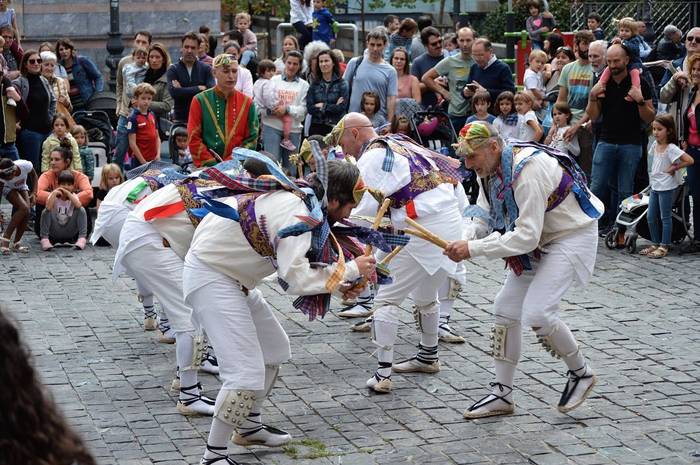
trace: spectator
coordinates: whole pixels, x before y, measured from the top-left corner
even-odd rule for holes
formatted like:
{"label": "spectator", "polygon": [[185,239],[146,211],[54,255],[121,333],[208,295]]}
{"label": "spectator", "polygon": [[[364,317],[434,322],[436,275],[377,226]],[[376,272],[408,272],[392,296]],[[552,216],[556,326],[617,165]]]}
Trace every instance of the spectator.
{"label": "spectator", "polygon": [[[688,33],[688,39],[693,38],[687,42],[688,55],[680,68],[687,71],[677,71],[661,90],[661,101],[673,104],[671,113],[675,118],[679,138],[681,146],[697,163],[688,168],[687,180],[693,201],[693,209],[692,222],[694,230],[700,230],[700,165],[700,106],[700,53],[694,52],[700,44],[700,28],[693,28]],[[699,233],[695,233],[695,238],[691,247],[694,251],[699,249]]]}
{"label": "spectator", "polygon": [[551,71],[550,79],[545,82],[546,95],[555,90],[558,96],[559,82],[562,70],[568,64],[576,60],[574,52],[567,46],[562,46],[555,52],[555,56],[549,68]]}
{"label": "spectator", "polygon": [[594,82],[597,81],[605,68],[606,64],[607,42],[603,40],[596,40],[589,45],[589,58],[593,71]]}
{"label": "spectator", "polygon": [[411,117],[416,111],[421,111],[421,94],[418,79],[413,75],[409,73],[409,56],[407,50],[402,47],[398,47],[391,53],[390,62],[397,72],[397,86],[398,90],[397,97],[397,109],[396,113]]}
{"label": "spectator", "polygon": [[694,27],[686,34],[686,42],[687,56],[677,59],[672,62],[673,68],[678,71],[671,73],[668,69],[661,81],[660,102],[668,104],[667,111],[674,116],[675,121],[679,137],[682,137],[686,129],[683,122],[684,114],[687,110],[689,95],[691,89],[689,76],[690,72],[689,61],[691,55],[700,54],[700,27]]}
{"label": "spectator", "polygon": [[74,111],[82,110],[95,92],[102,92],[104,89],[104,81],[102,75],[96,66],[89,58],[78,55],[71,40],[66,38],[57,40],[56,53],[60,59],[60,63],[66,70],[70,87],[70,96]]}
{"label": "spectator", "polygon": [[370,121],[374,129],[378,131],[385,130],[388,123],[381,113],[381,102],[377,93],[370,91],[366,91],[362,95],[361,113],[365,115]]}
{"label": "spectator", "polygon": [[332,49],[332,51],[336,57],[337,61],[338,61],[340,74],[342,76],[344,73],[347,66],[345,62],[345,56],[343,51],[339,49],[335,48],[337,49]]}
{"label": "spectator", "polygon": [[186,128],[182,127],[177,127],[174,132],[173,135],[175,142],[175,147],[177,151],[177,163],[183,166],[192,163],[193,161],[191,153],[189,149],[188,143],[189,135]]}
{"label": "spectator", "polygon": [[[271,80],[274,75],[274,67],[269,65],[268,60],[264,60],[259,66],[261,75],[257,82],[260,81],[256,88],[254,88],[254,96],[257,107],[260,114],[268,114],[285,103],[280,99],[276,83]],[[282,124],[282,137],[280,146],[291,152],[295,152],[296,146],[290,141],[290,131],[293,123],[293,119],[288,113],[280,117]],[[307,105],[309,100],[307,97]]]}
{"label": "spectator", "polygon": [[384,16],[383,24],[387,31],[389,35],[397,32],[400,26],[400,19],[398,16],[391,14]]}
{"label": "spectator", "polygon": [[151,103],[151,111],[159,118],[168,118],[173,106],[173,99],[168,90],[166,73],[171,63],[169,54],[163,45],[159,43],[153,43],[148,50],[148,68],[143,82],[150,84],[155,89],[155,94]]}
{"label": "spectator", "polygon": [[20,45],[20,33],[17,24],[17,20],[15,10],[12,8],[8,8],[8,4],[12,1],[10,0],[5,0],[0,2],[0,26],[4,26],[8,25],[11,27],[18,46]]}
{"label": "spectator", "polygon": [[317,64],[318,69],[315,74],[320,77],[311,82],[307,99],[307,110],[311,117],[311,123],[309,129],[309,135],[327,135],[347,111],[349,95],[348,85],[341,76],[337,59],[332,51],[323,51],[318,55]]}
{"label": "spectator", "polygon": [[101,203],[105,198],[108,192],[114,187],[123,183],[124,181],[122,172],[118,165],[113,163],[109,163],[102,168],[99,186],[96,193],[97,200],[96,201],[96,208],[99,209]]}
{"label": "spectator", "polygon": [[590,91],[593,85],[593,69],[590,63],[588,55],[589,44],[594,41],[594,36],[589,30],[578,31],[574,36],[574,45],[577,60],[563,67],[559,81],[559,94],[556,102],[567,103],[572,110],[572,122],[571,126],[564,136],[568,142],[577,134],[581,151],[578,162],[586,174],[591,173],[592,153],[592,132],[584,124],[588,122],[589,116],[586,112],[586,107]]}
{"label": "spectator", "polygon": [[418,31],[419,35],[413,38],[410,48],[410,54],[411,60],[415,60],[419,56],[426,52],[425,46],[422,41],[421,33],[425,28],[434,26],[433,25],[432,15],[426,14],[418,17],[416,22],[417,22]]}
{"label": "spectator", "polygon": [[73,137],[69,131],[69,126],[67,118],[60,114],[56,114],[53,119],[52,124],[52,132],[42,144],[42,150],[41,171],[42,173],[48,170],[50,166],[50,155],[55,149],[65,145],[72,151],[72,163],[70,169],[78,171],[82,171],[82,167],[78,143]]}
{"label": "spectator", "polygon": [[516,110],[518,114],[518,139],[525,141],[539,142],[543,135],[543,130],[539,123],[535,114],[532,110],[534,101],[531,95],[527,91],[523,92],[519,92],[515,95],[514,99]]}
{"label": "spectator", "polygon": [[254,32],[250,29],[251,25],[251,18],[249,14],[244,12],[236,14],[235,21],[236,27],[243,37],[243,41],[241,45],[242,54],[241,55],[240,65],[246,67],[257,55],[257,38]]}
{"label": "spectator", "polygon": [[300,35],[298,50],[304,49],[308,43],[312,41],[313,9],[311,2],[311,0],[290,0],[290,22],[295,29]]}
{"label": "spectator", "polygon": [[543,38],[543,34],[550,32],[553,26],[552,21],[541,13],[541,5],[539,0],[531,0],[527,3],[530,16],[526,20],[526,29],[531,42],[532,48],[536,50],[543,48],[544,43]]}
{"label": "spectator", "polygon": [[393,134],[402,134],[412,138],[416,137],[412,134],[411,125],[409,118],[403,115],[396,115],[393,120],[391,124],[390,131]]}
{"label": "spectator", "polygon": [[[41,56],[44,52],[51,52],[54,57],[56,57],[55,50],[55,46],[49,42],[43,42],[40,46],[38,50]],[[64,67],[59,64],[56,58],[55,62],[56,61],[53,74],[56,76],[61,78],[67,81],[67,74]]]}
{"label": "spectator", "polygon": [[314,75],[314,74],[317,69],[316,62],[318,54],[322,51],[329,50],[331,49],[325,42],[319,41],[311,41],[304,49],[304,53],[301,71],[301,75],[307,82],[311,82],[319,77]]}
{"label": "spectator", "polygon": [[[628,17],[620,20],[618,24],[619,37],[616,37],[612,43],[622,44],[627,48],[630,58],[628,66],[628,72],[631,78],[633,87],[640,88],[642,63],[640,55],[643,41],[642,37],[638,33],[637,22]],[[599,81],[604,90],[610,77],[610,71],[608,67],[601,75]],[[626,100],[632,101],[631,97]]]}
{"label": "spectator", "polygon": [[547,103],[544,99],[546,91],[544,83],[547,77],[552,76],[545,76],[547,55],[543,50],[532,50],[528,59],[529,66],[525,71],[523,81],[523,87],[534,97],[534,109],[540,111],[540,114],[546,113]]}
{"label": "spectator", "polygon": [[[463,93],[463,89],[469,81],[471,68],[474,63],[472,56],[472,45],[474,41],[474,31],[468,27],[464,27],[458,30],[458,39],[461,54],[445,58],[423,76],[422,80],[428,88],[442,95],[445,100],[449,102],[448,113],[454,128],[462,128],[468,115],[470,103]],[[439,76],[447,76],[449,91],[435,80]]]}
{"label": "spectator", "polygon": [[[543,50],[548,54],[549,62],[554,65],[553,60],[555,60],[557,52],[560,48],[565,46],[565,44],[562,36],[555,31],[548,35],[544,41]],[[572,61],[575,59],[573,57]]]}
{"label": "spectator", "polygon": [[145,48],[135,48],[132,52],[132,62],[124,66],[122,71],[123,75],[124,88],[127,98],[133,101],[135,88],[144,81],[148,66],[148,50]]}
{"label": "spectator", "polygon": [[193,97],[200,92],[212,87],[215,85],[211,67],[197,60],[196,55],[199,44],[199,36],[193,32],[189,32],[182,37],[181,44],[181,57],[179,61],[170,66],[167,72],[168,90],[174,100],[174,122],[187,123],[190,105]]}
{"label": "spectator", "polygon": [[[116,112],[118,116],[116,132],[116,140],[114,156],[114,160],[122,169],[125,155],[128,150],[128,136],[126,130],[126,124],[130,112],[131,100],[126,94],[125,84],[123,78],[123,70],[125,66],[133,62],[133,56],[130,54],[120,60],[117,68],[116,79],[116,87],[115,91],[117,98]],[[132,44],[132,49],[144,48],[149,49],[152,41],[152,36],[150,32],[146,31],[138,31],[134,36]]]}
{"label": "spectator", "polygon": [[477,121],[483,121],[492,124],[495,120],[495,116],[488,113],[491,102],[490,94],[486,91],[477,91],[471,99],[472,111],[473,114],[467,119],[466,124],[468,124]]}
{"label": "spectator", "polygon": [[206,40],[208,44],[207,52],[212,59],[216,54],[217,42],[217,38],[211,34],[211,29],[207,25],[203,25],[199,27],[199,33],[204,35]]}
{"label": "spectator", "polygon": [[552,113],[552,126],[545,139],[544,143],[572,156],[576,157],[580,154],[580,150],[577,137],[574,137],[568,141],[564,140],[564,135],[570,124],[572,115],[570,109],[566,103],[556,103],[553,108]]}
{"label": "spectator", "polygon": [[[488,91],[494,101],[503,91],[515,91],[512,72],[509,66],[497,58],[493,51],[492,43],[487,39],[483,38],[479,38],[474,41],[472,48],[472,57],[475,62],[471,67],[467,83],[472,83],[476,84],[476,90],[484,90]],[[463,94],[468,100],[473,96],[475,91],[474,87],[468,85],[464,87]]]}
{"label": "spectator", "polygon": [[[434,107],[438,101],[436,92],[428,88],[426,84],[421,81],[426,72],[437,65],[445,56],[443,49],[443,41],[439,31],[435,28],[430,26],[425,28],[421,32],[421,43],[426,47],[426,52],[414,59],[411,65],[411,74],[416,77],[419,82],[419,87],[421,94],[421,103],[424,108]],[[442,82],[444,80],[443,84],[446,84],[446,79],[440,78]]]}
{"label": "spectator", "polygon": [[656,47],[656,58],[662,60],[676,60],[682,57],[686,52],[682,39],[682,31],[672,24],[670,24],[664,27],[662,37]]}
{"label": "spectator", "polygon": [[[2,187],[2,194],[12,206],[13,212],[10,222],[7,226],[0,241],[0,252],[4,255],[9,255],[13,250],[22,253],[27,253],[30,249],[22,244],[21,240],[27,227],[31,208],[36,200],[37,176],[31,163],[25,160],[14,160],[3,157],[0,161],[0,183]],[[31,195],[29,186],[32,186]],[[14,235],[14,244],[11,244]],[[29,178],[31,182],[27,183]]]}
{"label": "spectator", "polygon": [[[0,158],[8,158],[12,160],[19,160],[19,153],[15,144],[17,137],[17,104],[22,100],[20,95],[7,77],[3,76],[1,69],[0,72],[0,96],[5,96],[0,101]],[[10,100],[14,101],[16,105],[8,104]]]}
{"label": "spectator", "polygon": [[394,49],[398,47],[401,47],[407,50],[410,49],[414,36],[418,30],[418,25],[412,18],[407,18],[402,21],[397,32],[393,33],[389,36],[389,44],[384,53],[384,59],[390,62],[390,57]]}
{"label": "spectator", "polygon": [[160,160],[160,140],[157,128],[157,121],[153,112],[151,111],[150,106],[156,90],[148,83],[141,83],[135,88],[133,99],[134,103],[133,108],[127,123],[127,129],[130,151],[132,156],[131,169],[154,160]]}
{"label": "spectator", "polygon": [[388,121],[392,120],[395,113],[396,97],[398,90],[397,74],[395,69],[383,60],[384,50],[387,44],[387,35],[379,27],[369,33],[366,40],[367,50],[362,56],[351,59],[347,66],[344,78],[348,84],[350,95],[349,112],[361,112],[362,93],[369,91],[376,92],[380,100],[380,112],[383,118]]}
{"label": "spectator", "polygon": [[654,34],[647,32],[647,27],[645,21],[636,21],[638,33],[641,39],[640,44],[640,52],[639,52],[641,60],[646,62],[652,51],[652,47],[649,43],[650,40],[653,43]]}
{"label": "spectator", "polygon": [[274,111],[263,113],[262,121],[263,127],[263,146],[272,156],[275,161],[280,162],[288,172],[292,169],[289,159],[290,151],[280,146],[283,137],[281,116],[290,115],[293,119],[292,126],[290,132],[290,140],[295,147],[300,147],[301,133],[306,115],[306,102],[309,84],[299,77],[301,66],[302,56],[300,52],[292,51],[287,54],[284,74],[275,76],[271,79],[275,84],[281,104]]}
{"label": "spectator", "polygon": [[495,107],[497,111],[497,115],[493,125],[502,139],[507,142],[510,139],[517,139],[518,135],[518,126],[519,118],[515,106],[515,102],[513,93],[509,91],[505,91],[499,95],[496,101]]}
{"label": "spectator", "polygon": [[[599,82],[590,91],[586,112],[594,121],[599,115],[602,119],[602,129],[600,139],[595,151],[591,179],[591,192],[604,202],[606,213],[599,223],[603,231],[611,226],[617,213],[619,202],[633,194],[635,173],[642,154],[642,146],[646,137],[641,128],[653,120],[655,113],[652,103],[652,89],[645,79],[641,81],[641,90],[632,86],[631,79],[627,68],[630,57],[625,47],[618,45],[612,45],[607,52],[608,67],[611,72],[611,78],[605,90],[605,98],[600,98],[604,89]],[[624,232],[617,237],[617,244],[624,247]],[[631,102],[624,99],[628,95],[633,98]],[[613,187],[612,196],[609,187]]]}
{"label": "spectator", "polygon": [[64,170],[58,174],[58,187],[48,195],[45,208],[42,212],[40,229],[41,245],[44,251],[51,250],[56,243],[65,243],[74,244],[76,249],[81,250],[86,246],[87,226],[87,212],[82,206],[79,199],[74,192],[75,177],[70,170]]}
{"label": "spectator", "polygon": [[299,42],[295,36],[291,35],[286,35],[283,40],[282,51],[282,55],[274,60],[275,65],[277,74],[282,74],[284,70],[284,62],[286,55],[289,51],[294,50],[301,51],[299,44]]}
{"label": "spectator", "polygon": [[80,437],[68,423],[37,376],[28,346],[21,340],[19,332],[15,325],[11,322],[6,309],[1,309],[0,314],[0,379],[16,388],[3,390],[3,429],[12,434],[3,434],[3,445],[0,451],[0,463],[93,465],[97,463]]}
{"label": "spectator", "polygon": [[602,17],[596,12],[590,12],[587,17],[587,26],[588,28],[594,36],[596,40],[605,40],[605,33],[601,27],[602,21]]}
{"label": "spectator", "polygon": [[55,75],[57,59],[56,55],[50,51],[40,52],[41,61],[42,75],[48,82],[51,86],[57,101],[56,111],[66,117],[69,122],[69,126],[73,126],[74,122],[72,116],[72,106],[69,94],[69,86],[67,80],[61,78]]}
{"label": "spectator", "polygon": [[78,145],[81,164],[83,173],[87,176],[92,183],[96,161],[93,151],[88,145],[89,143],[89,138],[86,130],[84,126],[75,124],[71,127],[70,132]]}
{"label": "spectator", "polygon": [[209,42],[205,34],[199,33],[199,41],[198,60],[210,66],[211,66],[213,61],[213,57],[208,54],[209,48]]}
{"label": "spectator", "polygon": [[53,119],[56,112],[56,99],[49,83],[41,74],[41,59],[39,53],[33,50],[29,50],[24,54],[20,66],[21,76],[13,82],[27,108],[28,112],[21,112],[19,125],[21,129],[18,138],[18,146],[19,152],[24,159],[31,161],[37,173],[41,172],[41,161],[42,145],[44,141],[51,133]]}
{"label": "spectator", "polygon": [[452,56],[460,53],[457,37],[456,33],[449,32],[451,33],[446,33],[443,37],[443,43],[445,52],[445,56]]}
{"label": "spectator", "polygon": [[[251,71],[246,68],[238,66],[237,80],[235,89],[247,95],[252,98],[253,96],[253,87],[254,85]],[[234,41],[231,41],[224,44],[224,53],[231,55],[232,59],[238,60],[239,58],[241,49],[238,43]],[[256,70],[259,74],[259,62],[258,65],[258,70]]]}
{"label": "spectator", "polygon": [[331,12],[324,6],[324,0],[313,0],[314,10],[312,14],[313,20],[312,40],[316,41],[319,40],[324,42],[330,46],[334,46],[336,38],[334,28],[336,23]]}
{"label": "spectator", "polygon": [[6,72],[8,79],[13,80],[17,79],[20,75],[20,66],[24,53],[22,49],[15,39],[14,29],[9,25],[5,25],[0,27],[0,35],[4,41],[2,51],[2,55],[5,61],[7,68],[7,72]]}

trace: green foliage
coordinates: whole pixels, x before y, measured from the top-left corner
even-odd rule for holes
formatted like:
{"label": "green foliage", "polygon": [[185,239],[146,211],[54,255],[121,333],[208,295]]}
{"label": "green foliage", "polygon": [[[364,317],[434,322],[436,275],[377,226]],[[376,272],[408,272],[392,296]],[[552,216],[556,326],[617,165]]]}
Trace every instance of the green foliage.
{"label": "green foliage", "polygon": [[263,0],[259,1],[241,0],[221,0],[222,16],[244,12],[254,15],[264,15],[269,13],[271,16],[284,17],[289,14],[289,0]]}
{"label": "green foliage", "polygon": [[[389,5],[395,8],[416,8],[416,0],[389,0]],[[379,9],[383,8],[387,6],[386,0],[370,0],[367,6],[369,10]],[[424,3],[433,3],[438,0],[423,0]]]}
{"label": "green foliage", "polygon": [[[505,42],[503,35],[506,29],[507,5],[507,0],[500,0],[499,7],[487,14],[478,31],[480,35],[486,36],[494,42]],[[550,0],[549,5],[550,11],[553,15],[556,21],[556,27],[564,32],[570,30],[570,12],[571,4],[570,0]],[[529,15],[526,0],[513,0],[513,11],[515,15],[514,23],[516,31],[520,31],[525,29],[525,21]]]}

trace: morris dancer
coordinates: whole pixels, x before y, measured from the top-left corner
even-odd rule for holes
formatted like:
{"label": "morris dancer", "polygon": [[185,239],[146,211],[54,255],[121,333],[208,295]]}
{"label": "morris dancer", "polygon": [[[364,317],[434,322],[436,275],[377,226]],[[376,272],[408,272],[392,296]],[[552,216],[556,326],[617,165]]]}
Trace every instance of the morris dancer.
{"label": "morris dancer", "polygon": [[483,219],[476,220],[468,241],[461,240],[450,243],[445,252],[452,260],[459,261],[476,257],[503,258],[510,269],[503,286],[494,301],[496,320],[492,332],[495,382],[491,383],[492,392],[468,408],[463,415],[469,419],[514,413],[513,378],[521,353],[522,324],[533,328],[542,346],[554,356],[562,358],[568,367],[568,379],[558,405],[559,412],[571,411],[583,403],[596,383],[594,372],[584,358],[570,329],[559,317],[559,305],[562,297],[573,284],[585,284],[593,274],[597,247],[597,220],[603,212],[603,205],[587,188],[585,175],[571,157],[548,147],[532,143],[518,142],[505,146],[491,125],[481,122],[467,124],[460,132],[457,152],[464,157],[468,168],[474,169],[480,178],[481,187],[474,215]]}
{"label": "morris dancer", "polygon": [[[457,161],[428,150],[399,135],[379,137],[366,116],[358,113],[348,113],[336,126],[327,139],[330,146],[341,145],[344,154],[357,157],[357,165],[368,187],[380,192],[392,201],[390,213],[393,228],[404,229],[406,217],[414,219],[426,228],[438,231],[448,240],[461,239],[462,221],[453,187],[462,180]],[[378,367],[375,373],[366,383],[369,388],[381,394],[392,390],[391,371],[436,373],[440,370],[437,351],[438,345],[439,306],[437,291],[448,275],[456,270],[456,264],[446,259],[441,250],[421,239],[414,238],[392,262],[393,283],[381,286],[376,294],[372,326],[373,341],[378,347]],[[414,314],[421,332],[417,355],[393,366],[394,345],[397,336],[400,305],[411,294],[415,304]],[[378,202],[373,196],[365,195],[353,214],[363,216],[374,216],[378,208]]]}
{"label": "morris dancer", "polygon": [[[328,263],[333,253],[328,247],[328,241],[335,241],[334,236],[328,236],[328,225],[348,216],[365,190],[356,167],[344,162],[329,162],[328,167],[327,200],[327,222],[313,191],[286,184],[293,191],[253,192],[228,198],[208,207],[218,212],[204,217],[197,228],[185,262],[184,279],[186,300],[195,308],[195,316],[205,329],[219,357],[223,385],[216,399],[215,411],[205,453],[200,463],[206,465],[222,461],[229,464],[236,464],[226,453],[230,435],[237,429],[234,442],[241,445],[259,444],[269,446],[280,446],[292,439],[288,433],[263,424],[260,414],[262,405],[274,385],[277,374],[275,353],[281,351],[275,346],[286,339],[286,335],[272,313],[261,314],[251,308],[250,295],[262,280],[276,271],[283,287],[289,294],[308,296],[294,301],[312,318],[326,311],[330,293],[342,293],[349,298],[359,292],[352,290],[352,282],[374,272],[374,258],[362,256],[346,263],[341,252],[337,263]],[[314,256],[314,266],[310,262],[309,253]]]}

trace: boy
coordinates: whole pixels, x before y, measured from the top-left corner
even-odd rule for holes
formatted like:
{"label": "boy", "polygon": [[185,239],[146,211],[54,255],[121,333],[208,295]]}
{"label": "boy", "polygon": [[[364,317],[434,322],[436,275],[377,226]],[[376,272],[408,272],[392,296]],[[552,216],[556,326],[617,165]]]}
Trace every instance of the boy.
{"label": "boy", "polygon": [[155,95],[155,90],[149,83],[142,83],[137,85],[134,91],[134,106],[127,122],[127,131],[130,150],[133,156],[132,161],[132,168],[154,160],[160,160],[160,140],[158,132],[156,118],[150,107],[152,100]]}
{"label": "boy", "polygon": [[491,99],[488,91],[477,91],[471,99],[472,109],[473,114],[468,118],[465,124],[471,123],[475,121],[484,121],[492,124],[496,117],[488,113],[488,110],[491,104]]}
{"label": "boy", "polygon": [[245,67],[252,59],[256,57],[257,51],[257,36],[250,30],[251,18],[248,13],[238,13],[235,17],[235,23],[237,30],[243,35],[243,42],[241,43],[242,49],[242,53],[240,59],[240,65]]}
{"label": "boy", "polygon": [[182,127],[177,127],[174,133],[175,144],[178,156],[177,163],[183,166],[187,164],[192,163],[192,157],[189,149],[188,142],[188,134],[186,128]]}
{"label": "boy", "polygon": [[137,48],[132,52],[133,62],[125,65],[122,70],[126,94],[129,98],[133,98],[136,86],[143,82],[148,68],[147,62],[148,52],[145,48]]}
{"label": "boy", "polygon": [[[268,115],[276,108],[280,105],[280,101],[276,85],[271,79],[275,75],[276,69],[275,65],[271,60],[263,59],[258,65],[258,79],[253,86],[253,92],[254,102],[261,113],[266,111]],[[289,114],[281,116],[283,137],[280,146],[290,151],[295,151],[296,147],[291,141],[289,137],[293,119]]]}
{"label": "boy", "polygon": [[312,39],[315,41],[322,41],[332,47],[333,47],[336,39],[335,32],[335,21],[332,14],[324,5],[324,0],[313,0],[314,10],[312,14],[313,20],[313,24]]}
{"label": "boy", "polygon": [[604,40],[604,32],[601,27],[602,18],[599,14],[595,12],[591,12],[587,17],[587,25],[588,29],[592,32],[597,40]]}
{"label": "boy", "polygon": [[46,208],[41,216],[41,226],[40,233],[42,250],[47,251],[53,248],[55,242],[70,243],[75,240],[75,249],[82,250],[86,247],[87,224],[86,211],[82,206],[79,198],[74,194],[75,186],[75,178],[71,170],[63,170],[58,177],[58,188],[51,192],[46,203]]}

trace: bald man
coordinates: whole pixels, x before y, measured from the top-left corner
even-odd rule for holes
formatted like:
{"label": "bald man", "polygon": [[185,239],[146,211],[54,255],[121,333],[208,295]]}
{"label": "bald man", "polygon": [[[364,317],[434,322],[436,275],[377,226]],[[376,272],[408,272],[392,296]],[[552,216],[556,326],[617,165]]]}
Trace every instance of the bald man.
{"label": "bald man", "polygon": [[[403,229],[407,227],[406,219],[411,218],[448,241],[461,238],[462,222],[454,187],[462,180],[457,171],[458,162],[419,146],[409,139],[399,135],[378,136],[367,117],[358,113],[349,113],[336,126],[327,138],[330,146],[341,145],[345,154],[355,156],[364,182],[370,188],[377,190],[392,201],[390,215],[394,228]],[[375,298],[375,309],[372,330],[373,341],[378,347],[378,367],[375,373],[367,382],[367,386],[376,392],[385,393],[392,390],[391,372],[412,372],[435,373],[441,370],[437,353],[439,316],[438,290],[449,275],[455,272],[456,264],[443,255],[441,249],[415,236],[391,263],[393,282],[380,288]],[[393,351],[397,335],[400,306],[410,293],[415,305],[414,314],[421,333],[418,354],[393,366]],[[375,216],[379,205],[375,197],[365,194],[353,213],[362,216]]]}

